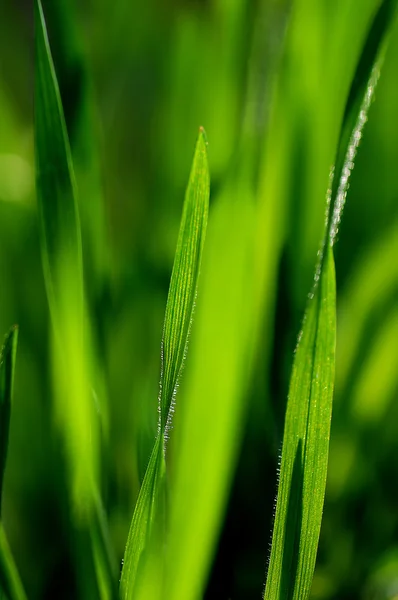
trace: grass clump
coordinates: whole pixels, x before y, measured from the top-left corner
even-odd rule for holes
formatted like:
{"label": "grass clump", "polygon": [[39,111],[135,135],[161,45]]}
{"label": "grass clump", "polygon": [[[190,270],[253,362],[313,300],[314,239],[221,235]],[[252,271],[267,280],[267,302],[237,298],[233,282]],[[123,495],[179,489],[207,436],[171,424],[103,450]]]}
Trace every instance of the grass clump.
{"label": "grass clump", "polygon": [[[27,506],[56,507],[41,521],[56,551],[53,566],[39,551],[46,546],[34,528],[38,550],[31,560],[40,576],[35,581],[30,570],[31,547],[24,548],[10,525],[11,552],[4,531],[24,506],[7,501],[22,484],[13,453],[4,485],[17,337],[16,327],[7,336],[0,360],[0,498],[5,498],[0,525],[0,587],[10,600],[26,598],[21,578],[30,597],[143,600],[258,597],[262,584],[264,600],[346,597],[388,597],[379,573],[394,573],[396,541],[379,527],[372,537],[377,547],[388,546],[366,581],[360,581],[374,551],[361,539],[359,525],[350,538],[339,520],[356,508],[371,463],[364,465],[360,453],[377,432],[370,427],[389,418],[380,464],[394,452],[393,396],[397,385],[392,358],[396,325],[396,273],[385,256],[395,249],[396,221],[381,244],[372,239],[355,278],[345,269],[351,233],[366,227],[366,215],[357,209],[342,220],[357,153],[395,21],[396,3],[392,0],[322,4],[310,0],[268,1],[263,5],[174,6],[167,31],[153,3],[144,6],[139,28],[127,32],[128,4],[112,7],[104,0],[89,15],[78,4],[35,0],[34,135],[37,210],[41,260],[26,254],[26,273],[32,259],[32,280],[44,275],[44,287],[29,305],[11,285],[4,285],[4,315],[11,306],[20,317],[23,347],[18,393],[23,397],[32,382],[32,398],[44,395],[42,416],[36,404],[35,423],[45,423],[38,483],[28,489],[48,490]],[[36,205],[27,200],[19,218],[0,181],[0,212],[10,205],[10,235],[3,224],[4,246],[17,253],[12,226],[23,236],[35,231]],[[179,203],[192,155],[187,139],[199,122],[205,122],[211,145],[200,127],[181,216]],[[94,143],[94,99],[103,129],[103,145]],[[17,449],[26,407],[18,401],[15,419]],[[363,553],[357,571],[347,569],[357,544]],[[42,308],[37,332],[29,311],[36,301]],[[367,386],[383,398],[380,410],[373,406]],[[155,405],[159,362],[154,356],[161,336],[160,383]],[[15,151],[27,172],[32,156]],[[0,89],[0,109],[11,115],[11,110]],[[136,112],[128,108],[134,82]],[[127,129],[137,135],[132,145],[124,136]],[[387,509],[389,527],[398,521]],[[362,350],[366,334],[374,345]],[[384,367],[384,384],[374,384]],[[294,353],[295,331],[301,329]],[[3,152],[0,138],[0,180]],[[267,537],[272,534],[267,561]]]}

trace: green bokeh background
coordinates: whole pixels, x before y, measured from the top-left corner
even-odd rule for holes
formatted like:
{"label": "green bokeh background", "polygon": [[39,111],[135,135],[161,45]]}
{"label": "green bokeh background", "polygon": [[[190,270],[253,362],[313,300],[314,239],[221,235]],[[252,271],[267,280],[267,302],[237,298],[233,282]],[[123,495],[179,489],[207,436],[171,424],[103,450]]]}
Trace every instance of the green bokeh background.
{"label": "green bokeh background", "polygon": [[[269,307],[247,404],[242,444],[222,531],[205,597],[241,600],[260,598],[271,532],[278,457],[292,356],[320,244],[331,142],[338,134],[338,110],[357,60],[361,41],[368,28],[364,14],[379,3],[308,1],[173,0],[139,3],[103,0],[43,2],[74,157],[82,221],[86,288],[101,372],[93,391],[106,395],[108,432],[104,437],[102,463],[102,491],[117,557],[121,561],[131,516],[156,431],[156,408],[162,323],[184,193],[199,125],[208,132],[212,206],[241,158],[241,131],[249,131],[247,151],[258,152],[277,118],[270,110],[275,68],[279,69],[280,148],[275,146],[275,171],[284,170],[284,233],[280,247],[275,247],[276,274],[270,294],[275,296],[275,310]],[[326,500],[312,598],[390,600],[398,597],[398,25],[394,25],[380,81],[358,153],[336,249],[338,330],[336,388]],[[0,333],[16,322],[20,327],[14,401],[4,495],[4,524],[29,598],[73,598],[77,595],[63,446],[53,422],[49,354],[49,316],[42,271],[34,184],[33,119],[33,8],[28,1],[2,3],[0,9]],[[279,189],[276,185],[275,211],[279,211]]]}

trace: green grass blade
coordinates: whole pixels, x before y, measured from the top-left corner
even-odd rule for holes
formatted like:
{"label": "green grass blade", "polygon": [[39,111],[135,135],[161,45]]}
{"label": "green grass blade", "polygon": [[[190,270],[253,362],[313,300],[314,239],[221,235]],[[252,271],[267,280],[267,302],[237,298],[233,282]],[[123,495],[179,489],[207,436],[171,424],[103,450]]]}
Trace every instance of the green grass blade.
{"label": "green grass blade", "polygon": [[[72,496],[78,510],[91,511],[92,480],[96,471],[96,458],[94,449],[96,440],[95,418],[86,378],[86,358],[83,346],[84,314],[81,236],[72,163],[59,92],[49,46],[41,4],[40,0],[36,1],[36,70],[35,93],[35,135],[38,203],[41,232],[43,268],[50,310],[56,339],[53,346],[54,366],[54,384],[56,395],[56,416],[65,436],[69,458],[72,483]],[[92,440],[87,434],[90,430]]]}
{"label": "green grass blade", "polygon": [[120,585],[121,596],[124,600],[132,598],[137,585],[137,581],[146,571],[144,564],[140,574],[139,569],[141,559],[153,535],[153,525],[158,516],[164,501],[164,479],[165,467],[164,454],[167,432],[174,410],[174,403],[180,377],[186,356],[197,290],[202,255],[207,226],[210,185],[205,134],[201,127],[198,138],[185,198],[182,217],[166,307],[161,350],[161,372],[159,402],[159,430],[136,505],[129,532],[124,559]]}
{"label": "green grass blade", "polygon": [[328,244],[320,282],[308,306],[301,336],[295,355],[291,379],[285,425],[278,494],[271,553],[264,600],[290,598],[307,598],[311,586],[320,529],[326,480],[335,364],[335,310],[336,304],[334,263],[332,249]]}
{"label": "green grass blade", "polygon": [[35,44],[36,56],[35,65],[36,69],[35,90],[35,138],[38,204],[42,232],[43,260],[45,280],[54,326],[57,330],[68,307],[64,302],[72,297],[72,293],[65,298],[65,288],[64,271],[68,269],[73,273],[74,288],[76,293],[73,297],[74,310],[82,319],[83,301],[82,248],[74,178],[71,155],[58,86],[47,35],[45,22],[40,0],[35,2]]}
{"label": "green grass blade", "polygon": [[75,505],[90,511],[89,501],[91,494],[92,478],[95,471],[95,456],[87,432],[96,433],[91,427],[92,412],[88,395],[83,344],[83,283],[81,238],[72,163],[59,92],[47,36],[43,12],[39,0],[35,4],[36,43],[35,120],[35,139],[39,219],[41,230],[42,258],[47,294],[56,339],[53,345],[56,416],[65,436],[72,480],[72,493]]}
{"label": "green grass blade", "polygon": [[35,144],[38,206],[41,235],[43,269],[54,334],[52,359],[55,402],[55,416],[65,441],[74,521],[79,526],[91,530],[91,539],[100,598],[106,599],[112,596],[112,589],[116,587],[116,560],[112,566],[110,560],[111,552],[108,541],[104,536],[103,517],[98,494],[99,423],[88,380],[90,348],[90,338],[85,310],[83,277],[81,233],[72,160],[58,85],[47,34],[44,16],[40,0],[35,1]]}
{"label": "green grass blade", "polygon": [[301,334],[293,365],[285,423],[279,484],[274,527],[266,588],[264,596],[265,600],[290,598],[299,600],[308,598],[311,588],[321,524],[326,481],[334,380],[336,325],[335,321],[336,301],[334,262],[332,248],[335,243],[356,154],[378,79],[380,65],[393,10],[397,4],[388,1],[383,3],[375,18],[353,81],[342,126],[336,160],[336,175],[328,193],[332,198],[330,218],[328,222],[324,253],[316,275],[316,287],[307,309]]}
{"label": "green grass blade", "polygon": [[208,212],[209,184],[210,186],[205,134],[202,128],[199,134],[185,200],[167,301],[165,316],[161,357],[162,365],[160,389],[160,424],[162,431],[173,407],[173,401],[177,390],[179,378],[183,368],[185,355],[186,355],[195,301],[202,254],[207,224]]}
{"label": "green grass blade", "polygon": [[129,532],[125,553],[120,584],[121,599],[129,599],[134,597],[134,590],[136,589],[138,572],[140,560],[149,542],[150,538],[152,525],[154,521],[158,503],[162,500],[159,498],[160,480],[164,471],[164,459],[162,443],[162,437],[158,435],[152,452],[136,504]]}
{"label": "green grass blade", "polygon": [[0,516],[1,514],[1,503],[3,487],[4,475],[6,464],[8,445],[11,408],[13,389],[13,383],[15,362],[18,336],[18,327],[13,327],[6,336],[0,356]]}
{"label": "green grass blade", "polygon": [[100,291],[107,273],[108,261],[108,248],[106,232],[106,221],[103,204],[99,153],[98,148],[96,115],[91,80],[83,50],[83,40],[78,25],[76,6],[67,0],[60,0],[56,2],[45,3],[46,22],[52,45],[52,52],[60,90],[61,98],[65,100],[64,105],[65,121],[70,142],[79,197],[85,200],[78,204],[84,243],[84,260],[89,269],[96,292]]}
{"label": "green grass blade", "polygon": [[245,405],[244,400],[251,367],[257,320],[252,309],[253,235],[255,214],[251,197],[245,193],[247,189],[234,181],[223,193],[215,205],[210,222],[200,299],[197,314],[197,334],[192,342],[192,354],[184,384],[184,394],[186,401],[177,415],[173,443],[173,475],[170,487],[170,522],[167,546],[166,587],[163,597],[173,600],[196,600],[202,597],[221,525],[242,432]]}

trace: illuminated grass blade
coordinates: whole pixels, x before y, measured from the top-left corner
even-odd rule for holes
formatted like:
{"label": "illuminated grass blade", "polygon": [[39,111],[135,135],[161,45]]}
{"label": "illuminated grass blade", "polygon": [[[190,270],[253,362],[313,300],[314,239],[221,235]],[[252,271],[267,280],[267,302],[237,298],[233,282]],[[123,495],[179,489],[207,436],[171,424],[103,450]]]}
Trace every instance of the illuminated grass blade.
{"label": "illuminated grass blade", "polygon": [[68,449],[74,498],[77,505],[84,506],[90,500],[92,481],[95,471],[95,457],[88,433],[95,438],[95,428],[91,428],[92,418],[92,403],[87,391],[83,337],[84,321],[82,255],[80,230],[72,163],[61,103],[41,6],[39,0],[36,4],[36,70],[35,93],[35,133],[38,203],[41,231],[43,268],[49,304],[55,335],[54,351],[55,367],[56,415],[64,432]]}
{"label": "illuminated grass blade", "polygon": [[337,151],[335,180],[332,173],[331,188],[328,193],[332,199],[332,203],[324,250],[316,275],[315,289],[306,311],[303,327],[294,359],[285,423],[276,511],[270,558],[264,600],[282,599],[304,600],[309,597],[315,565],[322,518],[327,469],[335,367],[336,299],[333,251],[349,184],[349,179],[378,78],[380,63],[386,35],[396,3],[388,1],[383,3],[375,18],[361,57],[348,99]]}
{"label": "illuminated grass blade", "polygon": [[158,433],[134,512],[126,547],[120,586],[122,599],[129,599],[133,597],[142,555],[152,535],[151,529],[159,508],[164,502],[165,444],[168,430],[174,409],[174,403],[180,376],[184,365],[190,333],[208,217],[209,189],[210,184],[207,157],[205,133],[201,128],[196,146],[194,158],[186,194],[166,308],[161,353],[161,371],[159,401],[159,424]]}
{"label": "illuminated grass blade", "polygon": [[[15,363],[18,337],[18,327],[13,327],[7,335],[0,356],[0,513],[4,477],[7,455],[10,419],[13,389],[13,384]],[[19,575],[10,551],[2,523],[0,522],[0,590],[11,600],[24,600],[26,597],[20,580]]]}
{"label": "illuminated grass blade", "polygon": [[207,161],[205,135],[202,129],[199,135],[185,201],[177,245],[166,308],[162,346],[162,364],[160,398],[160,426],[163,431],[173,409],[173,404],[187,349],[197,288],[201,258],[207,225],[209,188],[209,177]]}
{"label": "illuminated grass blade", "polygon": [[[90,529],[95,568],[97,573],[98,595],[105,600],[112,595],[111,589],[116,587],[116,566],[111,564],[111,551],[104,530],[103,514],[98,492],[99,423],[88,380],[89,362],[89,338],[85,316],[81,234],[72,161],[58,85],[51,54],[42,7],[39,0],[35,1],[35,143],[38,207],[41,233],[43,269],[54,334],[52,360],[56,419],[65,441],[74,518],[78,527]],[[85,579],[89,576],[87,572],[81,574]]]}

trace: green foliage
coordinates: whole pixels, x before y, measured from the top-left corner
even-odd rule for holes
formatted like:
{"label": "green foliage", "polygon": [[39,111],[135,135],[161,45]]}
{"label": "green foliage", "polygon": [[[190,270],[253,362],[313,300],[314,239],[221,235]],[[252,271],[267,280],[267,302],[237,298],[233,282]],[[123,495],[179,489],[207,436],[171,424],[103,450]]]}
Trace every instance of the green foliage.
{"label": "green foliage", "polygon": [[228,189],[211,215],[203,271],[203,278],[192,345],[191,357],[183,387],[185,402],[176,418],[175,435],[173,442],[174,474],[170,494],[170,528],[168,542],[165,595],[171,599],[200,597],[203,591],[216,539],[222,511],[236,458],[237,444],[244,408],[242,401],[250,370],[254,339],[255,314],[248,309],[253,299],[250,295],[253,269],[253,229],[254,211],[250,203],[244,203],[238,188]]}
{"label": "green foliage", "polygon": [[[61,326],[62,319],[71,307],[78,314],[80,330],[82,329],[83,293],[82,254],[80,228],[72,163],[69,145],[59,92],[48,40],[42,7],[39,0],[35,4],[35,23],[36,27],[35,44],[35,64],[36,68],[35,89],[35,136],[37,185],[43,248],[43,261],[48,297],[54,325],[58,330]],[[70,281],[65,282],[65,271],[71,270]],[[74,282],[73,288],[69,296],[66,285]],[[68,306],[67,301],[71,297],[74,303]]]}
{"label": "green foliage", "polygon": [[[25,598],[18,571],[30,597],[153,600],[199,600],[203,598],[253,598],[261,594],[269,533],[274,527],[264,599],[390,598],[396,577],[397,413],[397,254],[397,37],[395,0],[279,0],[193,3],[183,0],[164,9],[156,2],[143,3],[138,20],[130,3],[35,0],[35,73],[30,73],[30,25],[24,11],[7,4],[0,28],[0,53],[4,53],[0,91],[0,329],[17,320],[21,327],[12,429],[8,437],[16,332],[9,333],[0,375],[0,581],[7,598]],[[181,199],[191,159],[192,133],[205,123],[210,145],[200,129],[175,248]],[[165,304],[158,397],[159,343]],[[210,173],[213,184],[207,232]],[[32,85],[35,99],[34,122],[31,113]],[[384,56],[386,73],[377,83]],[[328,218],[323,202],[327,188]],[[272,511],[279,472],[274,519]],[[119,589],[117,561],[122,567]],[[292,358],[300,323],[302,330]]]}
{"label": "green foliage", "polygon": [[174,398],[176,394],[187,351],[198,284],[198,280],[207,225],[210,186],[205,133],[201,130],[199,135],[185,201],[177,245],[166,308],[161,354],[161,368],[159,405],[161,435],[167,435],[168,422],[172,415]]}
{"label": "green foliage", "polygon": [[36,75],[35,82],[35,141],[38,202],[41,233],[43,268],[49,305],[55,334],[53,340],[53,374],[56,403],[56,417],[63,434],[68,454],[71,492],[76,522],[90,530],[94,563],[100,598],[110,598],[115,588],[115,569],[107,535],[102,525],[101,504],[98,491],[98,448],[99,424],[90,390],[88,375],[90,360],[89,334],[85,316],[81,234],[72,161],[59,90],[49,45],[41,2],[37,0],[35,4],[36,49],[35,58]]}
{"label": "green foliage", "polygon": [[379,74],[381,50],[391,22],[387,16],[393,5],[387,2],[382,5],[375,18],[362,54],[347,102],[336,160],[336,175],[332,170],[327,210],[332,212],[327,218],[325,243],[315,277],[315,289],[311,294],[294,359],[287,405],[273,537],[264,599],[269,600],[276,597],[298,599],[309,598],[315,565],[323,511],[328,460],[335,366],[336,322],[336,289],[333,250],[347,193],[351,172]]}
{"label": "green foliage", "polygon": [[[42,8],[39,0],[35,5],[36,43],[35,116],[35,135],[37,186],[42,247],[43,267],[47,293],[55,334],[54,348],[56,359],[55,385],[57,390],[59,419],[69,448],[73,492],[76,496],[76,502],[83,506],[88,500],[95,470],[93,444],[87,435],[93,424],[91,401],[88,394],[85,369],[86,358],[83,347],[84,307],[81,236],[72,163],[59,92],[47,36]],[[95,428],[92,432],[95,442]]]}
{"label": "green foliage", "polygon": [[165,495],[165,461],[166,441],[174,410],[175,399],[187,351],[198,287],[198,282],[208,217],[209,189],[210,184],[207,157],[205,132],[201,129],[199,133],[190,177],[186,193],[166,308],[161,351],[161,368],[159,402],[159,418],[158,433],[141,488],[129,532],[124,559],[120,585],[122,598],[133,598],[137,587],[136,583],[141,555],[149,546],[154,535],[152,530],[155,522],[159,524],[158,513],[164,512]]}
{"label": "green foliage", "polygon": [[319,282],[309,302],[293,364],[286,415],[275,520],[266,588],[264,598],[308,598],[311,587],[320,530],[326,481],[333,393],[335,362],[336,309],[335,274],[332,247],[327,244]]}

